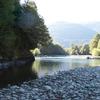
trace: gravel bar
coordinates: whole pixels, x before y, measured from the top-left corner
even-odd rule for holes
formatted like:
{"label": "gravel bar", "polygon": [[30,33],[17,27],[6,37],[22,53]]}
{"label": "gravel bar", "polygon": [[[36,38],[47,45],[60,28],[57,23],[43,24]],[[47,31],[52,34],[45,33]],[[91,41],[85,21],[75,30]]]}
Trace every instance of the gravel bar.
{"label": "gravel bar", "polygon": [[67,71],[58,72],[58,73],[52,76],[47,76],[34,80],[30,80],[32,81],[25,82],[19,86],[15,85],[0,89],[0,100],[100,100],[100,67],[90,68],[86,67],[88,68],[77,68],[73,70]]}

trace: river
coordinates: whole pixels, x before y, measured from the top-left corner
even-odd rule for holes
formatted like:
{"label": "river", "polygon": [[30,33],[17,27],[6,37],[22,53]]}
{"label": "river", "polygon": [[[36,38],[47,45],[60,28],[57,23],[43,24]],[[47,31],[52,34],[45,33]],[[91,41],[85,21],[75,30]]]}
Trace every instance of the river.
{"label": "river", "polygon": [[100,66],[100,59],[87,59],[86,60],[87,56],[66,56],[62,57],[36,57],[36,59],[32,66],[32,69],[36,71],[38,75],[38,77],[43,77],[45,75],[51,75],[57,73],[59,71],[65,71],[76,68],[81,67],[91,67]]}
{"label": "river", "polygon": [[52,75],[60,71],[68,71],[68,70],[80,67],[91,67],[100,66],[100,59],[86,59],[87,56],[62,56],[64,57],[58,56],[60,57],[36,57],[34,62],[31,64],[29,64],[22,66],[17,67],[15,66],[12,68],[5,70],[0,71],[0,86],[2,87],[9,84],[19,84],[25,81],[27,81],[42,77],[46,75]]}

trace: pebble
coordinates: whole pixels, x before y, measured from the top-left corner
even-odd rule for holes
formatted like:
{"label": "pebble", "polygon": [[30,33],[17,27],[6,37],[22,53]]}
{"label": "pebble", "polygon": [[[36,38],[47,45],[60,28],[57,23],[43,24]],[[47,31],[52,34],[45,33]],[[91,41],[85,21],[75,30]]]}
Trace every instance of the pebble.
{"label": "pebble", "polygon": [[0,100],[100,100],[100,67],[91,68],[87,67],[88,68],[77,68],[73,70],[67,71],[58,72],[57,74],[50,76],[48,75],[44,77],[34,80],[30,80],[29,82],[25,82],[23,83],[19,86],[15,85],[11,86],[9,85],[8,87],[0,89]]}
{"label": "pebble", "polygon": [[43,87],[47,90],[51,90],[52,88],[49,86],[45,86]]}

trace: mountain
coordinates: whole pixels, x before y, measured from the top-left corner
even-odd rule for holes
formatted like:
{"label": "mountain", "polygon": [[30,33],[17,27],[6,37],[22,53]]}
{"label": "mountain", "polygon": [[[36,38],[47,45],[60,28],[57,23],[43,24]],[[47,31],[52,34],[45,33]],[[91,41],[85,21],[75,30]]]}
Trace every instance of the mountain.
{"label": "mountain", "polygon": [[92,30],[92,29],[87,27],[84,25],[70,23],[62,22],[58,22],[53,24],[48,26],[48,27],[50,34],[52,37],[54,41],[54,42],[58,43],[64,47],[69,47],[71,44],[76,43],[88,43],[92,37],[93,37],[96,32],[97,31]]}
{"label": "mountain", "polygon": [[100,33],[100,22],[93,22],[95,23],[91,23],[84,25],[87,26],[89,28],[90,28],[99,33]]}

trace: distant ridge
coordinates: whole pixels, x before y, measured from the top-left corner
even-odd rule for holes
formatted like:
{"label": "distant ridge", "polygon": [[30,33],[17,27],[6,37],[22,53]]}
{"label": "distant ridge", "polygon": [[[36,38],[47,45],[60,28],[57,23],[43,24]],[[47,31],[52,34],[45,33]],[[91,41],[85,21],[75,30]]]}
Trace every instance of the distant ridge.
{"label": "distant ridge", "polygon": [[100,33],[100,22],[96,22],[92,23],[86,24],[87,27],[92,29],[97,32]]}
{"label": "distant ridge", "polygon": [[53,38],[54,42],[56,42],[63,46],[64,47],[68,47],[73,43],[77,43],[75,44],[80,43],[88,43],[92,37],[93,37],[96,32],[96,31],[91,28],[84,25],[70,23],[64,22],[57,22],[53,24],[48,26],[48,28],[50,32],[50,34]]}

